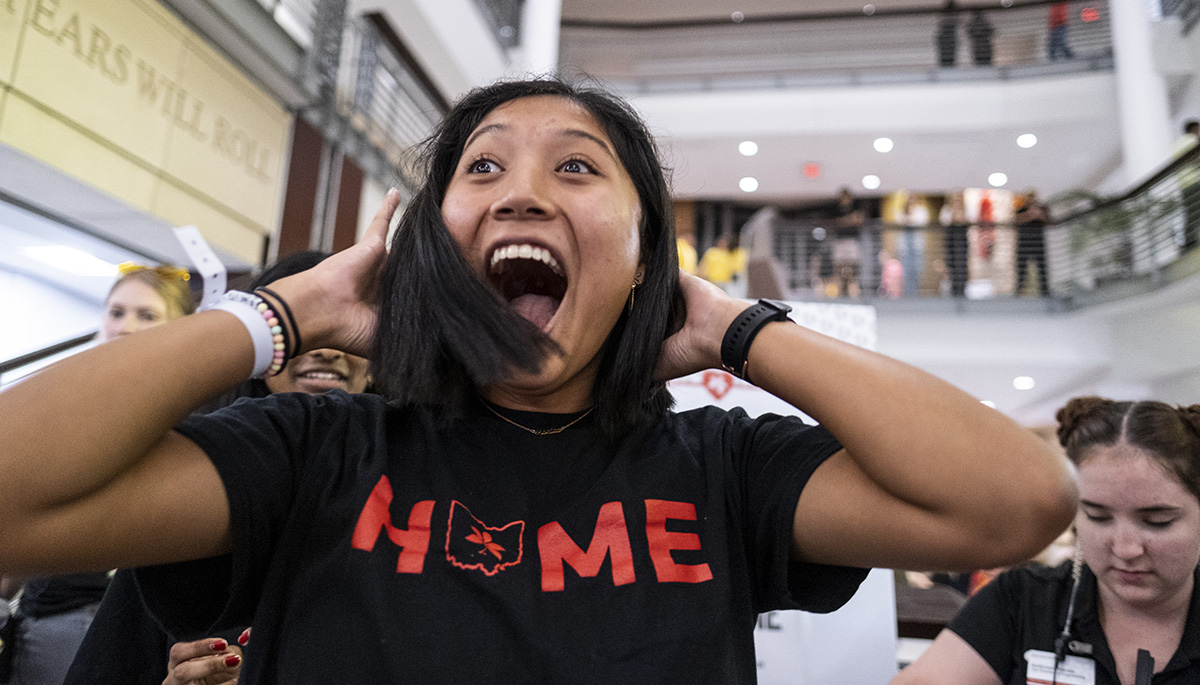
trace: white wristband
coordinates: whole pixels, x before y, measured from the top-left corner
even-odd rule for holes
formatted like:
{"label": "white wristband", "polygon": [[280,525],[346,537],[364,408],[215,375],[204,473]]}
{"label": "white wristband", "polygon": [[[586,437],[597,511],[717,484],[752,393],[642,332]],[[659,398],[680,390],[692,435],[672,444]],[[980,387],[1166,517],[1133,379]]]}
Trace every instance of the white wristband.
{"label": "white wristband", "polygon": [[255,362],[251,377],[256,378],[262,376],[270,367],[274,356],[275,348],[274,335],[269,324],[264,318],[257,306],[264,301],[255,295],[239,291],[228,291],[207,309],[225,311],[237,316],[251,336],[255,353]]}

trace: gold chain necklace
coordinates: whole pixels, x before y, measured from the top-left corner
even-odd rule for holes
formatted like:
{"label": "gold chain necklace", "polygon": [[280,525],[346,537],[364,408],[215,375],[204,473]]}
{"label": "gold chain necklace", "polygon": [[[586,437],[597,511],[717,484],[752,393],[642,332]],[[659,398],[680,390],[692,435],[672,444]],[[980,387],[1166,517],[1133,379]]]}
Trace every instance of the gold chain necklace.
{"label": "gold chain necklace", "polygon": [[498,417],[508,423],[524,430],[534,435],[542,436],[558,434],[580,421],[591,413],[595,406],[590,408],[582,414],[566,424],[556,428],[544,429],[533,429],[519,423],[503,415],[485,401],[483,404],[486,408]]}

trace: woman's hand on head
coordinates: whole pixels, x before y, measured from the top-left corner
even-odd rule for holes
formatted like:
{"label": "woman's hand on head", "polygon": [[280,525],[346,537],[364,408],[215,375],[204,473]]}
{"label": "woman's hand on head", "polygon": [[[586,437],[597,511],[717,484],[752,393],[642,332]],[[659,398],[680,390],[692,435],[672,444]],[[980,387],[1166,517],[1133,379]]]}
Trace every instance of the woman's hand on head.
{"label": "woman's hand on head", "polygon": [[655,377],[660,380],[668,380],[684,376],[701,370],[721,367],[720,347],[726,330],[739,313],[747,307],[746,303],[731,297],[714,284],[680,270],[680,287],[685,303],[685,321],[683,327],[664,341]]}
{"label": "woman's hand on head", "polygon": [[225,639],[211,637],[189,642],[180,642],[173,645],[169,653],[168,673],[162,685],[232,685],[236,683],[242,667],[242,649],[236,645],[229,645]]}
{"label": "woman's hand on head", "polygon": [[271,283],[269,287],[283,298],[292,309],[304,348],[297,353],[323,348],[330,348],[361,356],[370,356],[376,328],[379,282],[387,254],[386,239],[391,219],[400,206],[399,192],[391,189],[360,241],[353,246],[331,256],[307,271]]}

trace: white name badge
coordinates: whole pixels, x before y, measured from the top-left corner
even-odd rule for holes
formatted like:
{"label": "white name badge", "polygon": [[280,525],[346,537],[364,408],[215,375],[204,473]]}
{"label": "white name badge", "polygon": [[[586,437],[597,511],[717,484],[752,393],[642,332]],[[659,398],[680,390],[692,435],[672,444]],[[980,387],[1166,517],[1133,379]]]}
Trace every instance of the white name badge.
{"label": "white name badge", "polygon": [[1027,664],[1026,685],[1095,685],[1095,662],[1089,658],[1070,655],[1056,665],[1056,659],[1054,653],[1031,649],[1023,653]]}

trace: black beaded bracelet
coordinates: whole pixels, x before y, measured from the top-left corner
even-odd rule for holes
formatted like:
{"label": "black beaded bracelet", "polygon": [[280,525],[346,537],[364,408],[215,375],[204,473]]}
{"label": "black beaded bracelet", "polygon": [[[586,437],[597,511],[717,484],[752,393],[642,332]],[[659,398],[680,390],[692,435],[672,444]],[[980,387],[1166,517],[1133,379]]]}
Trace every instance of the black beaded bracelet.
{"label": "black beaded bracelet", "polygon": [[788,313],[793,309],[785,303],[772,300],[762,299],[745,310],[731,323],[724,336],[721,347],[721,361],[725,370],[749,382],[748,371],[748,355],[751,343],[762,328],[770,322],[789,320]]}

